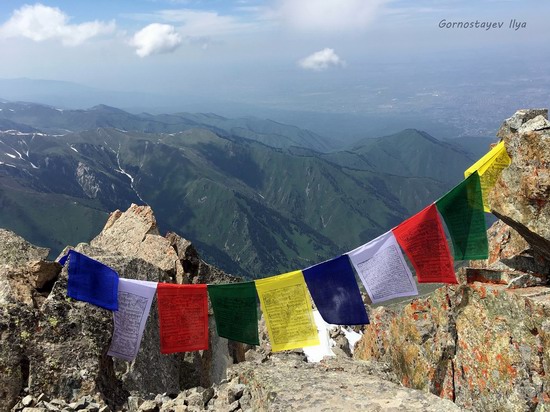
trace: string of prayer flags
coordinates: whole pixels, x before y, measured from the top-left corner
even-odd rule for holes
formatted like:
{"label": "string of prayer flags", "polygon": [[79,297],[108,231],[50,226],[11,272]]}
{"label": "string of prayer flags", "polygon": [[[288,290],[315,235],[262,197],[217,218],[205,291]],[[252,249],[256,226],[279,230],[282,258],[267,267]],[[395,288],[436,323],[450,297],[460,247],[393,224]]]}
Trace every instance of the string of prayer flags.
{"label": "string of prayer flags", "polygon": [[474,172],[462,182],[450,191],[440,199],[435,202],[437,208],[444,220],[452,240],[454,260],[461,260],[488,259],[488,244],[480,179],[478,173]]}
{"label": "string of prayer flags", "polygon": [[111,344],[107,354],[127,361],[133,361],[138,353],[145,326],[149,315],[152,302],[156,292],[157,286],[157,282],[152,282],[120,278],[119,280],[118,295],[118,310],[114,312],[114,329]]}
{"label": "string of prayer flags", "polygon": [[373,303],[377,303],[396,298],[401,297],[418,295],[416,284],[404,258],[396,239],[393,233],[390,231],[363,245],[347,253],[355,268]]}
{"label": "string of prayer flags", "polygon": [[264,314],[273,352],[318,345],[320,344],[316,325],[314,321],[311,303],[302,271],[295,271],[255,281],[262,310]]}
{"label": "string of prayer flags", "polygon": [[348,257],[345,254],[332,260],[321,263],[304,270],[303,273],[307,286],[315,304],[321,316],[327,323],[341,325],[351,325],[368,324],[369,321],[356,279]]}
{"label": "string of prayer flags", "polygon": [[208,349],[209,330],[208,325],[208,309],[207,284],[185,285],[159,283],[157,289],[158,308],[160,333],[161,353],[165,354],[203,350]]}
{"label": "string of prayer flags", "polygon": [[503,141],[501,141],[496,145],[485,155],[464,172],[465,179],[476,171],[478,172],[480,178],[483,203],[485,212],[491,212],[488,202],[488,195],[490,191],[496,183],[503,169],[509,166],[511,162],[511,160],[507,153]]}
{"label": "string of prayer flags", "polygon": [[235,341],[241,342],[252,345],[259,345],[258,326],[258,316],[256,287],[254,282],[243,282],[239,283],[208,285],[208,293],[212,306],[215,318],[217,332],[219,336]]}
{"label": "string of prayer flags", "polygon": [[71,249],[68,253],[59,260],[60,265],[64,265],[69,259],[67,296],[77,300],[88,302],[100,307],[113,311],[118,310],[118,294],[119,276],[113,269],[99,262]]}
{"label": "string of prayer flags", "polygon": [[454,284],[458,283],[455,274],[452,260],[441,222],[435,204],[432,204],[410,218],[406,220],[392,230],[399,244],[403,249],[409,258],[416,271],[418,282],[423,283],[450,283]]}

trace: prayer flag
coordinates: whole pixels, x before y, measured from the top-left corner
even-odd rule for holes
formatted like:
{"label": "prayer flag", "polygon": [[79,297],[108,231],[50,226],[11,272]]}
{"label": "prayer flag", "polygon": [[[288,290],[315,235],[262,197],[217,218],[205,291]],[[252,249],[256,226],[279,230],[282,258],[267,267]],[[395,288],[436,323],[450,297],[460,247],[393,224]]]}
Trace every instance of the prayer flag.
{"label": "prayer flag", "polygon": [[342,325],[351,325],[368,324],[369,321],[356,279],[351,265],[346,254],[332,260],[321,263],[304,270],[303,274],[310,293],[320,314],[327,323]]}
{"label": "prayer flag", "polygon": [[409,258],[416,271],[418,282],[423,283],[458,283],[455,275],[452,261],[442,225],[435,204],[432,204],[402,223],[392,230],[399,244],[403,249]]}
{"label": "prayer flag", "polygon": [[465,171],[465,178],[477,171],[479,175],[480,179],[483,202],[485,212],[491,212],[488,202],[488,195],[490,191],[494,186],[503,169],[509,166],[511,162],[511,160],[507,153],[503,140],[495,146],[485,155],[473,165]]}
{"label": "prayer flag", "polygon": [[259,345],[258,328],[258,316],[256,287],[254,282],[245,282],[241,283],[208,285],[208,294],[211,301],[216,323],[217,332],[219,336],[236,341],[246,343],[252,345]]}
{"label": "prayer flag", "polygon": [[143,333],[150,311],[151,306],[157,287],[157,282],[152,282],[128,279],[119,278],[118,299],[118,309],[114,314],[114,329],[110,347],[108,353],[109,356],[113,356],[128,361],[132,361],[138,354]]}
{"label": "prayer flag", "polygon": [[82,301],[88,302],[100,307],[113,311],[118,310],[118,292],[119,276],[113,269],[99,262],[73,250],[69,250],[69,252],[58,261],[63,266],[69,258],[67,296]]}
{"label": "prayer flag", "polygon": [[273,352],[311,346],[320,345],[317,329],[314,321],[311,303],[303,275],[301,271],[295,271],[255,281],[263,313],[264,314]]}
{"label": "prayer flag", "polygon": [[157,289],[158,308],[161,346],[161,353],[166,354],[180,352],[188,352],[208,349],[208,311],[207,288],[206,284],[186,285],[159,283]]}
{"label": "prayer flag", "polygon": [[488,259],[488,244],[480,179],[478,173],[474,172],[462,182],[435,203],[438,210],[442,216],[445,222],[452,240],[454,259],[459,260],[484,259]]}
{"label": "prayer flag", "polygon": [[377,303],[395,298],[409,296],[414,296],[418,295],[416,284],[404,258],[393,232],[389,231],[364,245],[357,248],[347,253],[373,303]]}

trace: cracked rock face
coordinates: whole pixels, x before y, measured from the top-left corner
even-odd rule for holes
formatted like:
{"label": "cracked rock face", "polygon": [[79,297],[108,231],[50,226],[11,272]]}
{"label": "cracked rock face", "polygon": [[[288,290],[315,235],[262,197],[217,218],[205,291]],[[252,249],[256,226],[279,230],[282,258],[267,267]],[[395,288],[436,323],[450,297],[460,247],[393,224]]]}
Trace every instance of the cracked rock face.
{"label": "cracked rock face", "polygon": [[512,160],[511,166],[504,170],[500,178],[489,196],[489,202],[494,214],[518,232],[529,244],[535,251],[550,261],[550,124],[547,110],[525,110],[517,113],[511,118],[505,121],[498,134],[504,141],[507,150]]}
{"label": "cracked rock face", "polygon": [[387,362],[403,384],[454,400],[460,407],[482,411],[526,411],[541,410],[550,400],[550,286],[550,161],[550,126],[547,109],[521,110],[505,121],[498,134],[504,141],[513,163],[503,173],[488,197],[491,208],[501,220],[488,229],[489,259],[474,262],[459,271],[460,285],[440,288],[427,298],[414,300],[399,307],[374,309],[370,314],[371,324],[357,345],[354,354],[355,358]]}

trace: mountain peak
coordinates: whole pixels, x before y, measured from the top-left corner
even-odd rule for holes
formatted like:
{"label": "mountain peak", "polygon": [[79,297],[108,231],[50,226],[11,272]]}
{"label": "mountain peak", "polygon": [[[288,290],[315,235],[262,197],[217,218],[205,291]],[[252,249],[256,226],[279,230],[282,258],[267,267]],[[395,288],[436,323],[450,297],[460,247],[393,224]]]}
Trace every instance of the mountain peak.
{"label": "mountain peak", "polygon": [[125,114],[128,113],[123,110],[110,106],[103,104],[99,104],[88,109],[88,111],[98,111],[116,113],[123,113]]}

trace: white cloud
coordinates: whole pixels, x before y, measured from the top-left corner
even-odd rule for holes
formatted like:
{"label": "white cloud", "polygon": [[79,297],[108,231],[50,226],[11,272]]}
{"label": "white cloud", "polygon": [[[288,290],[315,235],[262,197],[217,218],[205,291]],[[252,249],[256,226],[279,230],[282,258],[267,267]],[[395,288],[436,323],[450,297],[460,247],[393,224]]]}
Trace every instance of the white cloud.
{"label": "white cloud", "polygon": [[150,55],[168,53],[175,51],[180,45],[182,41],[181,36],[172,25],[154,23],[145,27],[134,35],[130,43],[136,48],[136,54],[141,57],[145,57]]}
{"label": "white cloud", "polygon": [[50,7],[38,3],[34,5],[25,5],[14,11],[10,19],[0,26],[0,38],[7,38],[22,37],[38,42],[53,39],[61,41],[63,45],[70,46],[76,46],[98,35],[107,34],[114,32],[116,26],[114,21],[108,22],[94,21],[77,24],[69,24],[70,17],[68,16],[58,8]]}
{"label": "white cloud", "polygon": [[306,31],[348,31],[365,29],[377,15],[381,8],[390,0],[281,0],[280,1],[278,13],[282,19],[295,29]]}
{"label": "white cloud", "polygon": [[331,67],[345,66],[345,62],[335,53],[333,49],[329,48],[324,49],[316,52],[302,59],[298,62],[299,66],[305,70],[322,71],[327,69]]}

